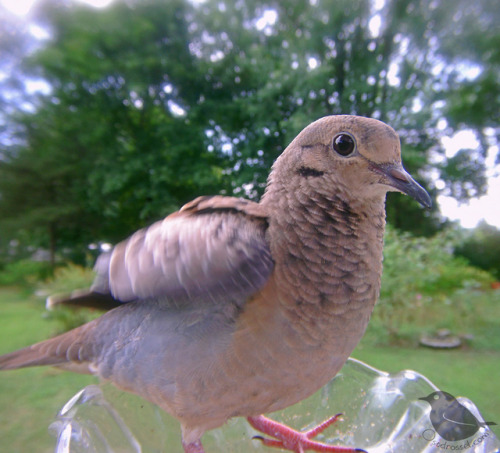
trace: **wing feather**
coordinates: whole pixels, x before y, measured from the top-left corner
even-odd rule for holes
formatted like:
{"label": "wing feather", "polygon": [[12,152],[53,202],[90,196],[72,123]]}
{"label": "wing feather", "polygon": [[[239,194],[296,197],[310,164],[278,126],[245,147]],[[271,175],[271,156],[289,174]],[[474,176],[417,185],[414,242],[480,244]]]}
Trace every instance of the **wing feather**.
{"label": "wing feather", "polygon": [[217,301],[219,297],[244,300],[263,286],[269,277],[274,265],[266,238],[267,216],[260,205],[238,198],[216,196],[212,197],[201,197],[186,205],[179,211],[145,229],[139,230],[128,239],[116,245],[113,250],[99,258],[96,266],[97,278],[92,290],[99,292],[110,292],[113,297],[122,302],[163,297],[178,301],[198,299],[202,296],[208,300]]}

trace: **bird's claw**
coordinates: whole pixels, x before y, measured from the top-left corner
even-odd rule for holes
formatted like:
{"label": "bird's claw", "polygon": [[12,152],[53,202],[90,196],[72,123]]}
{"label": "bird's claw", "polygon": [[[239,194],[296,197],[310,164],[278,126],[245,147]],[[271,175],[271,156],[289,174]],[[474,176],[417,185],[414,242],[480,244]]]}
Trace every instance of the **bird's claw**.
{"label": "bird's claw", "polygon": [[322,432],[340,418],[342,414],[336,414],[310,430],[303,432],[296,431],[283,424],[271,420],[263,416],[255,417],[249,417],[248,420],[254,428],[276,439],[271,439],[260,436],[255,436],[252,438],[261,441],[263,445],[270,447],[279,448],[297,453],[303,453],[307,450],[319,452],[344,453],[365,452],[364,450],[348,447],[334,446],[311,440]]}
{"label": "bird's claw", "polygon": [[270,439],[260,436],[253,436],[252,439],[258,440],[262,442],[262,444],[269,447],[284,448],[283,442],[278,440]]}

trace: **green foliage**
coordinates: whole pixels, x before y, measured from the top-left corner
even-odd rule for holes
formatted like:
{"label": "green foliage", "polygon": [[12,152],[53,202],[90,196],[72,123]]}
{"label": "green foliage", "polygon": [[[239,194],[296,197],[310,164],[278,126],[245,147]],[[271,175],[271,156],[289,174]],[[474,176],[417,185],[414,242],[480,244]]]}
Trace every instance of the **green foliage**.
{"label": "green foliage", "polygon": [[[1,136],[0,183],[0,235],[15,237],[18,230],[29,229],[35,242],[54,252],[66,247],[83,249],[91,242],[117,242],[132,231],[172,211],[197,195],[223,193],[259,198],[272,162],[301,128],[314,119],[329,114],[348,113],[376,117],[391,124],[401,134],[405,166],[436,195],[439,191],[431,186],[430,175],[440,176],[446,193],[464,199],[485,192],[484,157],[487,147],[496,144],[498,136],[498,9],[493,1],[387,0],[379,11],[371,0],[319,0],[314,2],[250,0],[244,2],[172,0],[167,2],[135,0],[114,2],[104,10],[76,4],[43,3],[35,20],[50,31],[51,38],[44,41],[13,71],[7,80],[0,80],[0,104],[14,88],[22,91],[26,77],[40,78],[50,83],[50,94],[30,93],[26,88],[15,105],[5,110],[7,139]],[[423,215],[412,200],[399,196],[388,202],[388,219],[395,227],[429,235],[440,225],[436,213]],[[466,127],[474,129],[481,144],[478,149],[462,151],[448,160],[440,139]],[[0,43],[7,56],[19,45],[8,39]],[[466,75],[463,68],[477,68],[477,76]],[[380,30],[370,27],[372,19],[380,18]],[[485,126],[493,131],[486,140]],[[433,160],[433,173],[428,171],[431,156]]]}
{"label": "green foliage", "polygon": [[56,237],[60,237],[70,241],[75,241],[80,237],[89,240],[81,226],[80,220],[84,214],[82,204],[75,201],[83,184],[81,173],[85,168],[85,162],[81,160],[78,152],[67,142],[68,138],[64,132],[53,127],[57,120],[53,107],[47,106],[42,113],[31,115],[26,126],[27,146],[4,155],[4,159],[0,161],[0,193],[2,194],[0,206],[0,226],[5,236],[19,238],[19,230],[30,230],[31,246],[44,246],[51,251],[51,262],[55,264]]}
{"label": "green foliage", "polygon": [[36,261],[29,259],[23,259],[5,264],[0,270],[0,286],[22,286],[26,288],[31,288],[40,280],[48,277],[51,272],[51,268],[47,262],[40,261]]}
{"label": "green foliage", "polygon": [[95,274],[92,269],[70,263],[68,263],[63,266],[56,269],[50,278],[38,284],[38,291],[46,295],[68,294],[77,289],[82,289],[89,288],[93,281],[95,276]]}
{"label": "green foliage", "polygon": [[[85,289],[89,288],[93,281],[95,274],[91,269],[69,263],[64,266],[56,269],[53,276],[45,281],[38,284],[38,289],[37,294],[44,297],[62,295],[69,295],[73,291],[77,289]],[[54,309],[45,313],[45,318],[57,322],[57,329],[54,333],[59,334],[79,326],[101,315],[102,312],[83,308],[67,307],[56,306]]]}
{"label": "green foliage", "polygon": [[483,222],[477,226],[471,234],[460,244],[455,248],[455,254],[467,259],[471,265],[481,268],[493,274],[497,280],[500,280],[500,230]]}
{"label": "green foliage", "polygon": [[463,334],[468,331],[469,317],[477,312],[478,307],[484,302],[484,294],[489,291],[489,285],[493,279],[491,275],[470,265],[462,258],[453,256],[453,249],[458,239],[456,233],[450,230],[444,231],[431,238],[414,237],[408,233],[402,233],[389,226],[385,237],[384,260],[381,295],[373,316],[374,329],[377,330],[380,338],[390,342],[402,341],[403,332],[407,326],[411,326],[410,335],[414,339],[415,334],[422,331],[446,327]]}

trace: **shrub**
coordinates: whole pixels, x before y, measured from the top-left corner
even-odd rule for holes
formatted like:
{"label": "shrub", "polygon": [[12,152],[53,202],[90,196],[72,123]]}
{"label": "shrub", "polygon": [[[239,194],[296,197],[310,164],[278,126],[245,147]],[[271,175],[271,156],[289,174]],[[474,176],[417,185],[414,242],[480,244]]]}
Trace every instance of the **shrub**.
{"label": "shrub", "polygon": [[[44,282],[38,285],[37,295],[44,297],[58,295],[70,295],[73,290],[80,289],[85,289],[90,287],[95,275],[92,269],[69,263],[62,267],[56,269],[53,276]],[[52,310],[47,312],[46,318],[56,320],[58,327],[55,333],[59,334],[79,326],[102,314],[100,311],[73,307],[57,306]]]}
{"label": "shrub", "polygon": [[9,286],[14,285],[21,286],[26,288],[31,287],[37,282],[49,276],[51,272],[51,268],[49,263],[41,261],[36,261],[29,259],[24,259],[12,262],[11,262],[4,265],[0,272],[0,286]]}
{"label": "shrub", "polygon": [[465,259],[453,255],[454,246],[459,239],[456,233],[450,230],[439,233],[431,238],[415,237],[388,227],[385,238],[384,259],[384,267],[380,299],[373,315],[374,331],[384,332],[389,343],[400,342],[403,338],[402,327],[412,326],[422,330],[441,327],[466,329],[467,315],[474,311],[474,301],[478,300],[476,293],[486,290],[494,279],[490,274],[482,270],[470,266]]}
{"label": "shrub", "polygon": [[56,269],[51,277],[38,285],[39,292],[47,295],[68,294],[77,289],[88,288],[92,284],[95,274],[93,270],[89,268],[69,263],[67,264]]}
{"label": "shrub", "polygon": [[465,240],[455,248],[455,254],[466,258],[470,264],[491,272],[497,280],[500,280],[500,230],[482,221]]}

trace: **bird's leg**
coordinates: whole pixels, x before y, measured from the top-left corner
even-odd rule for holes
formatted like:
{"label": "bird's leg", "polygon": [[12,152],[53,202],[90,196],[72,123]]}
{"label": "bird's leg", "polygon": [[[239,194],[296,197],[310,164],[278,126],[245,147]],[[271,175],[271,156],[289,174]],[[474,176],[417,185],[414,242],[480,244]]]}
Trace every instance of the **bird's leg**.
{"label": "bird's leg", "polygon": [[187,444],[183,442],[182,444],[185,453],[205,453],[205,452],[202,445],[200,440]]}
{"label": "bird's leg", "polygon": [[276,439],[269,439],[258,436],[254,437],[262,442],[266,446],[279,448],[297,453],[303,453],[307,450],[319,452],[344,453],[364,452],[364,450],[354,448],[329,445],[311,440],[313,438],[322,432],[329,426],[337,421],[341,414],[338,414],[331,417],[312,429],[304,432],[300,432],[280,423],[263,416],[248,417],[247,420],[257,430]]}

